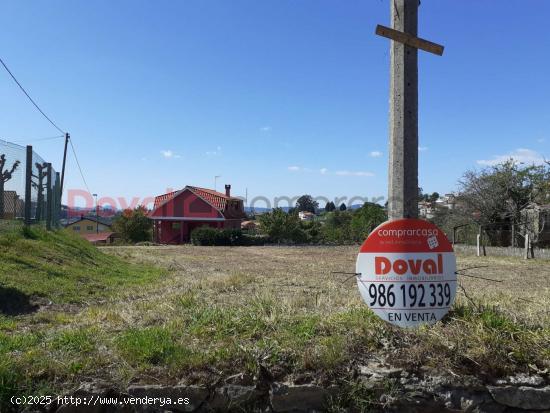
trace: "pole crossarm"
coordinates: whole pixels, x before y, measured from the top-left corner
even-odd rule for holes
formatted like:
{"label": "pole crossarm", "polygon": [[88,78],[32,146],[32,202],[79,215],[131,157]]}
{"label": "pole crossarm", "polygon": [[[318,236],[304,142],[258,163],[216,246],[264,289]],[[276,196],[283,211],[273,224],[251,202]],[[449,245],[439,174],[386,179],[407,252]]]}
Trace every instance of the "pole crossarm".
{"label": "pole crossarm", "polygon": [[399,42],[411,47],[422,50],[441,56],[443,56],[444,46],[429,41],[412,35],[404,32],[400,31],[381,25],[377,25],[375,33],[380,36]]}

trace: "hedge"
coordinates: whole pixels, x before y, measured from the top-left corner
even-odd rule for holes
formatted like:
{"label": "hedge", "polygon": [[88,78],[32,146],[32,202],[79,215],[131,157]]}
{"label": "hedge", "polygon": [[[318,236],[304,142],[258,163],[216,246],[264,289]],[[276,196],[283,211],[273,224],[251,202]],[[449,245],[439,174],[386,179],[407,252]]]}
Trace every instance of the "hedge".
{"label": "hedge", "polygon": [[240,246],[263,245],[267,242],[267,238],[263,236],[254,236],[245,234],[244,235],[240,229],[224,229],[222,230],[207,226],[203,226],[195,229],[191,233],[191,241],[193,245],[204,246]]}

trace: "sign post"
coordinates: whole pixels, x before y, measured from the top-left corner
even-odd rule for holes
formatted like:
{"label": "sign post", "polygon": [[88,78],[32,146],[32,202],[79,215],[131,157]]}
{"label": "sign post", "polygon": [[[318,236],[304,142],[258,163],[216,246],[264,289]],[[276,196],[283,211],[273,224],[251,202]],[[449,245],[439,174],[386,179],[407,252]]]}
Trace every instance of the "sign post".
{"label": "sign post", "polygon": [[456,261],[452,246],[443,232],[435,225],[427,221],[416,219],[402,219],[387,222],[376,228],[362,245],[357,260],[356,269],[359,291],[364,301],[382,319],[392,324],[402,327],[413,327],[423,324],[432,324],[438,321],[447,313],[455,298],[457,281],[456,274]]}
{"label": "sign post", "polygon": [[430,222],[418,220],[418,48],[438,55],[443,55],[443,46],[417,37],[419,0],[390,0],[392,28],[377,25],[376,34],[391,39],[389,157],[388,202],[388,221],[374,230],[363,244],[357,259],[358,286],[363,299],[376,314],[387,322],[403,327],[413,327],[422,324],[432,324],[441,319],[448,311],[454,300],[456,292],[456,261],[452,246],[443,232]]}
{"label": "sign post", "polygon": [[417,37],[419,0],[390,0],[392,28],[378,25],[375,34],[391,39],[390,72],[389,176],[388,189],[388,219],[413,218],[418,218],[418,60],[417,53],[419,49],[438,55],[443,55],[443,46]]}

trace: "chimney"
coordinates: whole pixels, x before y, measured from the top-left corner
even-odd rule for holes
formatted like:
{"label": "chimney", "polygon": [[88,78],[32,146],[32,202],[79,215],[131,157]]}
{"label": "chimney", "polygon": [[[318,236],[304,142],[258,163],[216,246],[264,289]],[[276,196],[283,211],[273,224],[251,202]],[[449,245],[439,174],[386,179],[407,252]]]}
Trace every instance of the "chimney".
{"label": "chimney", "polygon": [[230,195],[231,189],[231,185],[226,184],[225,187],[225,193],[227,197],[228,197],[232,196]]}

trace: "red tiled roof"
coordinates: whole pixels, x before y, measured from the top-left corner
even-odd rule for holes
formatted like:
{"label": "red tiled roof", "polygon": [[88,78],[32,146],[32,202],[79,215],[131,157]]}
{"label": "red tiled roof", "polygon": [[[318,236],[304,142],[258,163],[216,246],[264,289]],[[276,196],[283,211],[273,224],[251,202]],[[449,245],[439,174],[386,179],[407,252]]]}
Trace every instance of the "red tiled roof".
{"label": "red tiled roof", "polygon": [[174,191],[163,195],[157,196],[155,198],[154,206],[153,210],[155,210],[163,204],[168,201],[174,198],[174,196],[180,192],[181,191]]}
{"label": "red tiled roof", "polygon": [[[228,201],[233,200],[240,201],[240,198],[228,196],[222,193],[210,189],[192,186],[187,186],[183,189],[155,197],[154,207],[149,216],[153,216],[154,212],[163,205],[177,196],[184,191],[188,190],[211,205],[222,213],[227,218],[233,218],[230,211],[228,217],[226,208]],[[240,216],[234,218],[241,218]]]}
{"label": "red tiled roof", "polygon": [[198,196],[202,198],[216,208],[222,212],[224,211],[228,200],[235,199],[239,199],[237,198],[229,197],[222,193],[209,189],[191,186],[185,187],[189,189]]}

